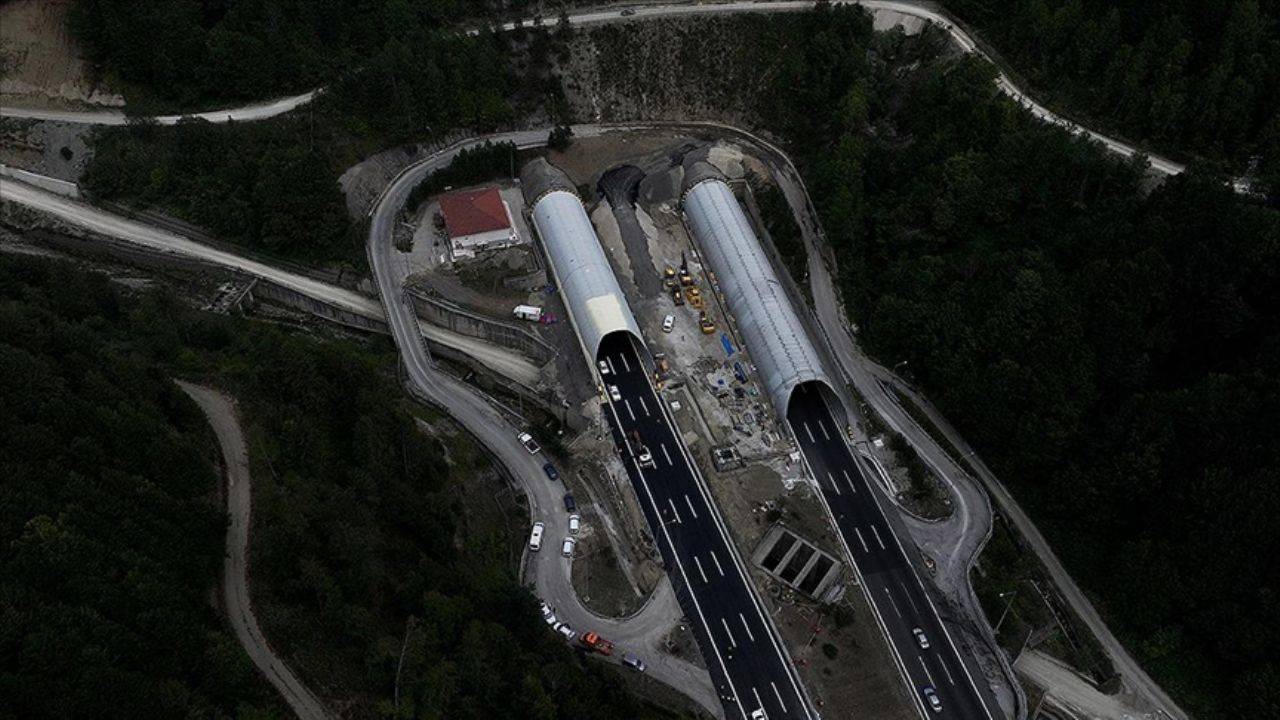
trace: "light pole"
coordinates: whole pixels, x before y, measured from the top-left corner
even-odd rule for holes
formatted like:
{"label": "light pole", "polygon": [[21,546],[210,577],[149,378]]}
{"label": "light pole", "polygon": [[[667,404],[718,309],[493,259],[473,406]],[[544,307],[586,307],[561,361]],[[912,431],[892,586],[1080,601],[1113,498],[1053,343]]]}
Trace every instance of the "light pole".
{"label": "light pole", "polygon": [[898,369],[908,365],[908,361],[904,360],[896,364],[891,368],[891,372],[896,374]]}
{"label": "light pole", "polygon": [[1015,589],[1015,590],[999,594],[998,598],[1010,597],[994,629],[994,634],[998,635],[1000,627],[1011,608],[1013,600],[1015,599],[1019,589]]}

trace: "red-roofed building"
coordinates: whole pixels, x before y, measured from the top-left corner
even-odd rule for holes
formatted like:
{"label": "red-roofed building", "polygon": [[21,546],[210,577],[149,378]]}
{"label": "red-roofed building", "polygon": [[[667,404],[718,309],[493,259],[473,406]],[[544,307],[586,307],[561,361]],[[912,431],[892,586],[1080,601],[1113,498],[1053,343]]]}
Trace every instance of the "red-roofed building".
{"label": "red-roofed building", "polygon": [[442,196],[439,201],[450,243],[451,253],[454,259],[474,257],[481,250],[505,247],[518,244],[521,240],[512,220],[509,208],[495,186],[471,190],[459,191]]}

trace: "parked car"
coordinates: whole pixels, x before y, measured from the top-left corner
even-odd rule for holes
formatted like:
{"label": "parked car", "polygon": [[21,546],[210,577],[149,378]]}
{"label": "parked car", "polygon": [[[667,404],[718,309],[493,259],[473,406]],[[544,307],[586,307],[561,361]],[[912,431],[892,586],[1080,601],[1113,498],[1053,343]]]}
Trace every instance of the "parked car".
{"label": "parked car", "polygon": [[939,713],[942,711],[942,703],[935,690],[932,686],[924,686],[921,692],[927,703],[934,713]]}
{"label": "parked car", "polygon": [[550,481],[554,481],[558,479],[558,472],[554,465],[548,462],[543,467],[544,472]]}
{"label": "parked car", "polygon": [[618,402],[622,400],[622,396],[619,389],[616,385],[609,385],[608,390],[610,398],[615,402]]}
{"label": "parked car", "polygon": [[540,447],[538,444],[530,434],[526,432],[520,432],[517,439],[523,444],[527,451],[531,454],[536,454],[540,451]]}
{"label": "parked car", "polygon": [[568,530],[571,535],[576,535],[579,533],[581,520],[580,515],[576,514],[570,514],[568,521]]}
{"label": "parked car", "polygon": [[576,502],[573,495],[570,493],[566,493],[563,498],[564,506],[567,512],[571,513],[576,512]]}
{"label": "parked car", "polygon": [[557,623],[552,627],[555,631],[563,636],[568,640],[573,640],[577,634],[570,626],[564,623]]}
{"label": "parked car", "polygon": [[533,525],[529,542],[529,546],[530,550],[535,551],[541,550],[540,549],[544,532],[544,523],[540,522],[537,522]]}
{"label": "parked car", "polygon": [[571,558],[573,556],[577,540],[571,537],[567,537],[563,540],[562,549],[562,555],[567,558]]}
{"label": "parked car", "polygon": [[922,629],[917,627],[918,628],[913,628],[912,632],[919,646],[922,650],[926,650],[930,648],[930,644],[926,635]]}
{"label": "parked car", "polygon": [[543,620],[549,625],[556,625],[557,619],[552,608],[544,601],[540,601],[540,609]]}
{"label": "parked car", "polygon": [[622,663],[626,666],[631,668],[638,672],[645,672],[646,666],[642,659],[641,659],[629,653],[622,656]]}
{"label": "parked car", "polygon": [[665,316],[662,324],[662,328],[663,332],[668,333],[672,332],[674,325],[675,318],[674,315],[669,314]]}

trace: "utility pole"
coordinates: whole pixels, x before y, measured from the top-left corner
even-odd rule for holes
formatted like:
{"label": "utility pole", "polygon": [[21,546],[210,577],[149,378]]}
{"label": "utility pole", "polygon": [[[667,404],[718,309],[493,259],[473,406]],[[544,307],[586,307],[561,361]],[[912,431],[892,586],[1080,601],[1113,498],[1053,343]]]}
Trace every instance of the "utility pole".
{"label": "utility pole", "polygon": [[1007,593],[1000,593],[998,597],[1003,598],[1008,595],[1009,599],[994,629],[994,634],[998,635],[1001,626],[1006,616],[1011,609],[1012,603],[1018,593],[1018,589],[1016,589]]}

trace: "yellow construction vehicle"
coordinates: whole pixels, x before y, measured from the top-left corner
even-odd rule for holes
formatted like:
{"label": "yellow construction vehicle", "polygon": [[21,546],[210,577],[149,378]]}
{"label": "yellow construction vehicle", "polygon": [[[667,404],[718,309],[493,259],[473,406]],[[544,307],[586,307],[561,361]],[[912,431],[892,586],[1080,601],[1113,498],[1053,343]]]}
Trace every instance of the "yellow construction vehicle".
{"label": "yellow construction vehicle", "polygon": [[688,269],[688,264],[687,259],[683,251],[682,252],[681,264],[679,272],[679,281],[681,285],[687,287],[693,285],[694,279]]}
{"label": "yellow construction vehicle", "polygon": [[689,305],[694,308],[699,310],[703,309],[704,305],[702,297],[699,288],[695,286],[696,287],[689,287],[686,291],[686,299]]}
{"label": "yellow construction vehicle", "polygon": [[674,268],[670,266],[666,266],[664,274],[664,284],[666,288],[671,289],[676,286],[677,276]]}
{"label": "yellow construction vehicle", "polygon": [[685,304],[684,294],[680,287],[677,286],[672,289],[672,297],[673,303],[677,306],[681,306]]}
{"label": "yellow construction vehicle", "polygon": [[700,328],[703,334],[710,334],[716,331],[716,325],[707,315],[706,311],[701,311],[699,317],[699,322]]}

